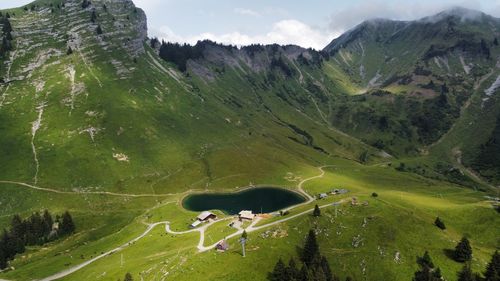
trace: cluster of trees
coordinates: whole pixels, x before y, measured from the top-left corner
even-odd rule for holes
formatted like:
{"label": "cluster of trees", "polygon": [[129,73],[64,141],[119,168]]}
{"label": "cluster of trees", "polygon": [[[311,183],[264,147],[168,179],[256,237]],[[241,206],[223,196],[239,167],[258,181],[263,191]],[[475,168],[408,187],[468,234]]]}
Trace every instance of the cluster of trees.
{"label": "cluster of trees", "polygon": [[427,250],[422,257],[417,257],[417,263],[420,267],[418,271],[415,272],[414,276],[413,281],[437,281],[442,280],[442,278],[441,271],[439,267],[435,268],[435,266]]}
{"label": "cluster of trees", "polygon": [[294,75],[295,74],[295,70],[290,67],[285,61],[282,56],[278,56],[280,57],[273,57],[271,60],[271,69],[276,69],[280,70],[284,73],[286,77],[290,77]]}
{"label": "cluster of trees", "polygon": [[2,26],[2,42],[0,48],[0,57],[5,58],[5,57],[8,53],[8,52],[12,50],[12,43],[13,37],[11,33],[13,31],[12,26],[9,19],[10,17],[9,13],[5,14],[7,15],[0,14],[0,23]]}
{"label": "cluster of trees", "polygon": [[[496,250],[487,266],[483,277],[478,273],[474,273],[471,268],[470,262],[472,258],[472,251],[468,239],[464,237],[457,245],[453,253],[453,257],[456,261],[464,263],[463,268],[457,273],[458,281],[500,281],[500,254]],[[423,256],[416,259],[420,269],[416,271],[414,275],[413,281],[438,281],[443,280],[439,267],[436,268],[428,252],[426,251]]]}
{"label": "cluster of trees", "polygon": [[[204,47],[203,42],[199,42],[194,46],[186,44],[173,43],[162,41],[160,48],[159,55],[163,60],[170,62],[176,65],[179,70],[183,72],[187,71],[187,61],[191,59],[198,59],[203,57],[203,51]],[[151,44],[158,44],[157,38],[154,42],[152,39]]]}
{"label": "cluster of trees", "polygon": [[[487,266],[483,277],[479,274],[473,272],[471,268],[470,263],[466,263],[463,267],[457,274],[457,281],[500,281],[500,255],[497,250],[493,255],[490,261]],[[443,280],[441,273],[439,268],[435,268],[431,258],[427,251],[426,251],[423,257],[417,258],[417,262],[420,268],[414,275],[413,281],[438,281]]]}
{"label": "cluster of trees", "polygon": [[486,143],[482,144],[479,148],[480,152],[476,158],[472,162],[472,166],[475,170],[479,171],[482,176],[496,183],[500,183],[500,165],[497,164],[500,163],[500,113],[496,119],[496,125],[490,137]]}
{"label": "cluster of trees", "polygon": [[[268,274],[268,280],[273,281],[314,281],[318,280],[325,281],[340,281],[339,277],[333,274],[328,262],[325,257],[321,255],[314,230],[310,230],[305,243],[300,259],[302,264],[300,268],[292,257],[289,261],[287,266],[280,257],[275,266],[273,271]],[[351,280],[351,278],[347,277],[346,281]]]}
{"label": "cluster of trees", "polygon": [[41,245],[54,240],[58,238],[72,234],[75,230],[75,225],[69,212],[66,211],[62,216],[56,215],[55,220],[49,211],[45,210],[42,215],[38,212],[33,213],[29,218],[23,220],[19,215],[15,215],[11,221],[10,229],[4,229],[4,230],[0,238],[0,269],[4,269],[8,266],[8,262],[14,258],[16,254],[24,253],[26,246]]}

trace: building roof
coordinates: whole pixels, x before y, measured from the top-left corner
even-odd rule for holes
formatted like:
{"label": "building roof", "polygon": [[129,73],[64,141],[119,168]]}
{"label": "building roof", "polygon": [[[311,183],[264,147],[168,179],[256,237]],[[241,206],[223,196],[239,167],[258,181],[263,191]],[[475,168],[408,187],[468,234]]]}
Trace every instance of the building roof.
{"label": "building roof", "polygon": [[219,242],[216,246],[216,248],[220,250],[224,250],[224,251],[229,249],[229,245],[227,241],[224,239],[220,241]]}
{"label": "building roof", "polygon": [[253,211],[244,210],[242,211],[240,211],[239,214],[240,218],[249,219],[253,219],[255,215],[251,212]]}
{"label": "building roof", "polygon": [[194,221],[191,225],[191,227],[195,227],[199,225],[200,223],[201,225],[201,221],[199,220]]}
{"label": "building roof", "polygon": [[208,211],[205,211],[203,212],[199,215],[198,215],[197,219],[202,221],[207,219],[212,216],[214,216],[216,215]]}

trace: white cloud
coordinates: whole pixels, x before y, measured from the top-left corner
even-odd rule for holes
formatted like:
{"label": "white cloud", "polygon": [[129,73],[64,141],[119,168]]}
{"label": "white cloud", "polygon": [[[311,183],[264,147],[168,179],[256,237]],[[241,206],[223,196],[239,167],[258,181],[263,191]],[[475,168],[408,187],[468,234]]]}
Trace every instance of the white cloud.
{"label": "white cloud", "polygon": [[397,20],[413,20],[432,15],[440,12],[449,8],[459,6],[476,10],[481,8],[481,4],[476,0],[447,1],[423,2],[415,2],[411,3],[406,1],[401,1],[396,4],[378,0],[376,1],[364,1],[356,5],[353,5],[346,9],[338,11],[330,16],[330,30],[338,32],[342,32],[368,19],[379,18],[383,18]]}
{"label": "white cloud", "polygon": [[259,17],[261,16],[260,13],[257,12],[250,9],[239,8],[235,8],[234,11],[237,14],[248,16]]}
{"label": "white cloud", "polygon": [[237,31],[223,34],[216,34],[209,32],[199,34],[191,36],[182,36],[177,34],[168,27],[164,26],[159,29],[151,29],[152,36],[156,36],[166,41],[195,44],[197,41],[207,39],[221,43],[241,46],[253,44],[271,44],[275,43],[280,44],[293,44],[305,47],[311,47],[317,49],[322,49],[332,40],[340,34],[334,33],[328,33],[324,31],[312,28],[304,23],[297,20],[290,19],[280,21],[273,24],[271,30],[264,34],[254,36],[242,33]]}

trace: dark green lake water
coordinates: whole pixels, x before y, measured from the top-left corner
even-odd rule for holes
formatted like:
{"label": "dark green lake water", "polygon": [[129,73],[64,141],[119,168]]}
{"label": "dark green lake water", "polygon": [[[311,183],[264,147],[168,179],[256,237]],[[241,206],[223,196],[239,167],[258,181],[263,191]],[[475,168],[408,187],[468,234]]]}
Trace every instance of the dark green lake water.
{"label": "dark green lake water", "polygon": [[283,209],[307,201],[304,197],[297,193],[285,189],[266,187],[250,189],[236,193],[219,193],[195,194],[187,196],[182,203],[183,207],[189,210],[194,211],[219,210],[231,215],[236,214],[242,210],[251,210],[255,213],[268,213]]}

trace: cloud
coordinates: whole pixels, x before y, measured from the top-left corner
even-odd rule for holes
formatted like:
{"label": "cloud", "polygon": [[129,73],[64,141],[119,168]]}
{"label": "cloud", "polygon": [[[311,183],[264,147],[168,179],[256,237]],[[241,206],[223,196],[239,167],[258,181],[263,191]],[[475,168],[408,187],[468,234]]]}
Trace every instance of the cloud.
{"label": "cloud", "polygon": [[261,44],[293,44],[305,47],[311,47],[317,49],[323,49],[332,39],[336,38],[339,34],[324,31],[319,29],[315,29],[300,21],[292,19],[275,22],[267,33],[253,36],[236,31],[222,34],[216,34],[207,32],[191,36],[181,36],[168,27],[164,26],[158,29],[151,29],[152,35],[160,38],[166,41],[184,43],[195,44],[197,41],[207,39],[221,43],[241,46],[260,43]]}
{"label": "cloud", "polygon": [[249,9],[239,8],[235,8],[234,11],[237,14],[248,16],[259,17],[261,16],[260,13],[257,12]]}
{"label": "cloud", "polygon": [[452,1],[418,2],[409,3],[405,1],[401,1],[396,4],[391,2],[376,0],[378,1],[365,1],[334,13],[330,17],[329,30],[337,32],[342,32],[347,30],[368,19],[379,18],[383,18],[395,20],[413,20],[428,16],[433,15],[447,9],[459,6],[471,9],[480,9],[481,5],[477,0]]}

